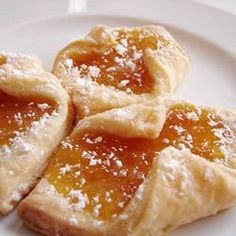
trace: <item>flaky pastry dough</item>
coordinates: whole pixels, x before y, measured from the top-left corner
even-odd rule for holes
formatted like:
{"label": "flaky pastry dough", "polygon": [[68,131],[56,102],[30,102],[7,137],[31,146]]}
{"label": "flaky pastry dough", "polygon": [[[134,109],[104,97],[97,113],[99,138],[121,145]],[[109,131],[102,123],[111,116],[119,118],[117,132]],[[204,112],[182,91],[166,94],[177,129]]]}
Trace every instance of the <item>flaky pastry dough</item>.
{"label": "flaky pastry dough", "polygon": [[[167,235],[177,227],[203,217],[215,214],[221,210],[232,206],[236,201],[236,173],[235,169],[236,147],[236,116],[235,112],[218,109],[198,107],[186,102],[165,97],[161,97],[144,103],[132,105],[123,108],[113,109],[84,119],[79,122],[72,134],[76,136],[85,131],[94,130],[128,138],[143,138],[151,141],[161,135],[165,123],[168,118],[168,113],[172,107],[178,104],[194,106],[200,114],[202,109],[206,109],[220,116],[230,131],[231,138],[225,147],[230,152],[230,161],[226,162],[211,161],[192,153],[191,149],[182,146],[174,147],[170,145],[161,150],[156,155],[147,176],[121,214],[106,221],[100,221],[92,215],[86,214],[82,211],[73,210],[67,200],[48,182],[47,178],[43,178],[37,186],[25,200],[19,205],[18,212],[23,221],[32,228],[46,235],[152,235],[158,236]],[[189,113],[190,119],[196,120],[195,113]],[[176,132],[185,132],[177,126]],[[210,125],[217,127],[212,120]]]}
{"label": "flaky pastry dough", "polygon": [[[36,56],[19,54],[0,53],[0,92],[15,97],[15,101],[20,102],[23,97],[35,98],[36,97],[51,101],[55,104],[55,108],[52,113],[43,115],[39,120],[35,120],[23,133],[16,130],[16,135],[9,143],[0,147],[0,213],[7,213],[12,210],[15,205],[25,196],[34,185],[41,174],[47,163],[48,158],[61,140],[67,133],[72,121],[72,111],[69,97],[55,76],[44,71],[41,62]],[[21,113],[15,114],[17,120],[23,123]],[[46,104],[41,104],[43,110]],[[28,115],[34,116],[34,112]],[[6,114],[0,114],[4,116]]]}
{"label": "flaky pastry dough", "polygon": [[[132,28],[111,28],[99,25],[93,28],[91,32],[83,39],[77,40],[71,43],[59,52],[54,63],[53,72],[62,82],[69,93],[77,109],[78,115],[80,118],[114,108],[121,107],[131,104],[138,103],[148,100],[165,93],[170,93],[174,92],[184,79],[190,64],[190,61],[178,44],[168,32],[163,27],[151,25],[147,26]],[[148,85],[146,90],[139,94],[129,88],[139,80],[138,75],[142,74],[141,70],[145,70],[139,65],[142,61],[149,75],[153,81]],[[123,41],[118,39],[117,32],[120,34],[138,34],[141,40],[153,37],[155,42],[148,42],[141,51],[137,45],[128,44],[127,41],[132,40],[124,37]],[[118,87],[111,84],[105,84],[96,81],[96,77],[106,77],[101,70],[105,70],[109,77],[108,80],[117,80],[117,74],[113,75],[118,70],[129,70],[128,75],[122,75],[119,82]],[[76,57],[80,60],[86,55],[95,54],[108,55],[112,50],[114,54],[109,55],[107,59],[102,58],[97,67],[98,59],[95,55],[95,62],[87,62],[85,58],[84,64],[76,65]],[[145,78],[141,78],[141,84],[135,86],[136,90],[145,85]],[[84,70],[87,75],[82,75]],[[112,61],[113,65],[109,62]]]}

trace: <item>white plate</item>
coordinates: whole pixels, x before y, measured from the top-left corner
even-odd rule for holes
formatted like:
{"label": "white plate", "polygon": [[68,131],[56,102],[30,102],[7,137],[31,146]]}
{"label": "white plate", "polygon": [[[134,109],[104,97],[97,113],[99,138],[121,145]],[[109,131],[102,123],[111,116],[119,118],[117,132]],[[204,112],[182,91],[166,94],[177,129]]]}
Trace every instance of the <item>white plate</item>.
{"label": "white plate", "polygon": [[[99,23],[114,26],[134,26],[155,23],[160,23],[165,25],[168,30],[172,33],[186,50],[192,61],[193,66],[185,83],[179,91],[179,94],[199,104],[207,104],[227,107],[236,109],[236,40],[236,17],[208,7],[183,1],[161,1],[158,6],[155,0],[151,1],[142,1],[126,0],[112,1],[102,0],[100,1],[88,1],[91,10],[95,11],[101,15],[97,15],[93,14],[67,15],[61,17],[42,20],[16,26],[0,31],[0,50],[16,52],[34,53],[41,57],[47,69],[50,70],[56,52],[69,42],[75,38],[84,36],[90,29],[93,26]],[[174,233],[173,236],[212,236],[236,236],[236,230],[235,224],[236,214],[236,209],[234,208],[223,212],[214,217],[211,217],[183,227]],[[37,235],[25,228],[13,213],[6,217],[0,218],[0,235],[9,236],[15,235],[20,236],[30,236]],[[106,12],[115,13],[120,12],[123,8],[123,14],[136,16],[136,18],[113,16],[106,15],[101,12]],[[149,10],[146,6],[150,4]],[[134,2],[136,7],[133,10]],[[215,20],[211,24],[211,19]],[[138,15],[142,15],[143,19]]]}

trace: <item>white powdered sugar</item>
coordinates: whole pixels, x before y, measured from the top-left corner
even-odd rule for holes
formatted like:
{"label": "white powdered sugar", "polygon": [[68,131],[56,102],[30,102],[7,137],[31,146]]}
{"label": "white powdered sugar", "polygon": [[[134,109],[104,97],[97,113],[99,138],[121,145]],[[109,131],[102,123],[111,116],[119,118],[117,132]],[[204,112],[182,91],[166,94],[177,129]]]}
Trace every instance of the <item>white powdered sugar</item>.
{"label": "white powdered sugar", "polygon": [[57,192],[54,186],[50,184],[48,184],[38,189],[39,193],[43,193],[42,194],[50,196],[50,195],[54,195],[56,192],[57,194]]}
{"label": "white powdered sugar", "polygon": [[77,201],[75,202],[77,203],[71,203],[72,208],[76,210],[76,211],[80,211],[84,209],[89,202],[88,198],[86,193],[84,193],[80,190],[70,190],[69,194],[67,195],[71,198]]}
{"label": "white powdered sugar", "polygon": [[180,134],[185,131],[186,131],[183,127],[179,125],[175,125],[173,128],[177,131],[178,134]]}
{"label": "white powdered sugar", "polygon": [[62,141],[61,144],[64,149],[68,149],[72,150],[73,149],[73,145],[71,143],[69,139],[66,139]]}
{"label": "white powdered sugar", "polygon": [[40,131],[41,130],[45,127],[47,122],[51,117],[48,113],[46,113],[37,121],[35,121],[31,123],[31,126],[29,130],[30,134],[33,134],[38,136],[38,134]]}
{"label": "white powdered sugar", "polygon": [[23,192],[24,194],[27,190],[28,192],[29,185],[27,184],[19,184],[17,188],[17,190],[13,191],[10,195],[10,199],[13,201],[17,202],[22,198]]}
{"label": "white powdered sugar", "polygon": [[69,172],[71,171],[71,165],[66,164],[65,166],[60,168],[60,175],[64,175]]}
{"label": "white powdered sugar", "polygon": [[120,214],[119,217],[121,220],[127,220],[128,219],[128,215],[126,214]]}
{"label": "white powdered sugar", "polygon": [[19,155],[27,154],[28,153],[34,149],[34,147],[31,143],[31,142],[27,140],[24,136],[24,134],[17,131],[15,132],[16,136],[14,138],[10,138],[9,140],[12,146],[10,150],[8,147],[9,146],[4,146],[4,151],[8,156],[12,151],[12,150],[16,151],[18,154]]}
{"label": "white powdered sugar", "polygon": [[[26,131],[22,132],[18,131],[14,131],[15,137],[9,139],[9,147],[5,144],[1,149],[1,151],[5,157],[9,156],[13,151],[18,153],[18,155],[23,157],[27,154],[36,150],[37,148],[28,137],[29,136],[32,138],[43,138],[38,134],[44,129],[51,117],[58,115],[58,114],[59,113],[55,112],[50,115],[46,113],[37,121],[33,121],[29,127],[27,127]],[[30,117],[34,117],[35,115],[31,110],[30,112],[23,116],[21,112],[17,112],[17,113],[13,115],[14,122],[16,122],[19,127],[23,124],[23,118],[25,118],[25,116]],[[45,109],[45,104],[41,104]],[[31,105],[31,102],[28,106],[30,107],[33,103]]]}
{"label": "white powdered sugar", "polygon": [[211,118],[208,122],[208,124],[212,127],[216,126],[218,123],[217,122],[212,120]]}
{"label": "white powdered sugar", "polygon": [[68,67],[69,68],[71,68],[73,65],[73,60],[71,59],[67,59],[64,61],[64,65]]}
{"label": "white powdered sugar", "polygon": [[81,175],[81,171],[76,171],[75,173],[75,177],[79,177]]}
{"label": "white powdered sugar", "polygon": [[19,136],[18,136],[14,138],[13,141],[13,149],[17,151],[19,154],[23,154],[31,152],[34,148],[34,146],[29,142],[28,142],[21,137]]}
{"label": "white powdered sugar", "polygon": [[121,109],[122,108],[117,108],[115,112],[116,112],[116,117],[119,117],[119,119],[134,119],[135,115],[136,115],[132,110],[123,108]]}
{"label": "white powdered sugar", "polygon": [[120,176],[127,176],[128,171],[123,169],[121,171],[120,169],[120,173],[119,171]]}
{"label": "white powdered sugar", "polygon": [[19,126],[21,126],[23,123],[22,115],[19,111],[18,113],[14,114],[14,119],[18,125]]}
{"label": "white powdered sugar", "polygon": [[96,159],[98,156],[96,152],[94,151],[83,151],[81,156],[86,159],[89,160],[89,164],[90,166],[94,166],[98,164],[102,164],[102,160],[100,159]]}
{"label": "white powdered sugar", "polygon": [[86,182],[87,181],[83,178],[80,179],[81,186],[83,186]]}
{"label": "white powdered sugar", "polygon": [[88,76],[91,77],[98,77],[100,73],[100,71],[101,71],[99,67],[95,66],[89,66],[88,69]]}
{"label": "white powdered sugar", "polygon": [[90,159],[89,164],[90,166],[94,166],[98,164],[101,164],[102,162],[102,160],[100,159]]}
{"label": "white powdered sugar", "polygon": [[117,44],[115,47],[115,49],[119,55],[124,55],[124,54],[127,50],[128,49],[124,46],[120,44]]}
{"label": "white powdered sugar", "polygon": [[122,80],[121,82],[120,80],[120,85],[125,87],[128,83],[129,84],[130,81],[128,80]]}
{"label": "white powdered sugar", "polygon": [[144,193],[145,186],[144,183],[140,185],[136,193],[136,195],[137,199],[142,200]]}
{"label": "white powdered sugar", "polygon": [[[59,171],[60,175],[64,175],[68,173],[72,170],[75,169],[80,168],[80,164],[79,163],[74,165],[69,165],[67,162],[64,166],[60,167]],[[80,175],[80,172],[76,173]]]}
{"label": "white powdered sugar", "polygon": [[127,68],[128,68],[132,71],[134,71],[136,67],[135,61],[134,63],[132,60],[126,60],[126,64]]}
{"label": "white powdered sugar", "polygon": [[74,226],[78,225],[78,221],[76,217],[74,216],[72,216],[69,220],[70,225]]}
{"label": "white powdered sugar", "polygon": [[94,139],[94,143],[97,143],[102,141],[104,139],[100,136],[99,136]]}
{"label": "white powdered sugar", "polygon": [[215,180],[215,173],[213,169],[209,168],[207,168],[205,172],[205,177],[206,181],[210,182],[208,183],[213,183]]}
{"label": "white powdered sugar", "polygon": [[90,144],[94,144],[94,141],[92,139],[88,138],[86,138],[86,143]]}
{"label": "white powdered sugar", "polygon": [[21,198],[21,196],[19,192],[17,191],[13,191],[10,195],[10,199],[13,201],[18,202]]}
{"label": "white powdered sugar", "polygon": [[186,115],[188,119],[195,121],[199,120],[199,118],[198,114],[197,114],[194,112],[188,112]]}
{"label": "white powdered sugar", "polygon": [[138,53],[138,51],[134,51],[133,56],[134,61],[135,60],[139,60],[143,55],[143,53],[139,51]]}
{"label": "white powdered sugar", "polygon": [[89,144],[95,144],[101,142],[102,142],[103,138],[100,136],[97,137],[93,139],[92,139],[88,137],[86,137],[85,141]]}
{"label": "white powdered sugar", "polygon": [[99,196],[97,194],[96,196],[92,198],[94,202],[94,203],[98,203],[99,201]]}
{"label": "white powdered sugar", "polygon": [[4,74],[6,73],[5,70],[0,68],[0,78],[1,78],[6,75]]}
{"label": "white powdered sugar", "polygon": [[1,150],[1,152],[3,155],[5,157],[9,156],[11,154],[11,150],[7,145],[3,145],[0,150]]}
{"label": "white powdered sugar", "polygon": [[91,159],[96,157],[97,155],[98,154],[94,151],[83,151],[81,156],[86,159]]}
{"label": "white powdered sugar", "polygon": [[36,105],[43,111],[51,107],[46,103],[44,103]]}
{"label": "white powdered sugar", "polygon": [[125,204],[125,202],[119,202],[118,205],[118,207],[123,208]]}
{"label": "white powdered sugar", "polygon": [[123,166],[122,161],[118,160],[115,160],[115,163],[118,168],[121,168]]}
{"label": "white powdered sugar", "polygon": [[99,212],[102,207],[102,205],[101,204],[97,204],[93,209],[93,215],[96,219],[99,215]]}
{"label": "white powdered sugar", "polygon": [[120,40],[120,42],[124,47],[128,47],[128,42],[127,38],[124,38]]}

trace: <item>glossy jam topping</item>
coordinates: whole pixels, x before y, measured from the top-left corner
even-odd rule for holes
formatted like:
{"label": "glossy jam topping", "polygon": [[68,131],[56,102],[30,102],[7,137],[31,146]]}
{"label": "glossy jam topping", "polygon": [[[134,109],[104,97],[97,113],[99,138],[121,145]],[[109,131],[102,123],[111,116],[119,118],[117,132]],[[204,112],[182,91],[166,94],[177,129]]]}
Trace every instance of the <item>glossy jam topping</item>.
{"label": "glossy jam topping", "polygon": [[6,63],[7,62],[7,58],[5,56],[1,55],[0,56],[0,66]]}
{"label": "glossy jam topping", "polygon": [[35,97],[20,97],[20,98],[6,94],[7,93],[0,92],[0,148],[4,145],[9,145],[18,134],[22,133],[28,129],[33,121],[37,121],[45,114],[50,114],[55,108],[55,103],[47,99],[43,99]]}
{"label": "glossy jam topping", "polygon": [[152,91],[154,86],[154,80],[150,75],[144,60],[144,56],[143,53],[145,49],[157,49],[159,40],[157,35],[148,31],[121,31],[117,30],[112,32],[117,43],[115,46],[109,48],[103,53],[97,53],[95,52],[87,54],[78,54],[72,57],[74,67],[77,67],[81,77],[95,81],[100,84],[103,84],[107,86],[112,86],[121,90],[137,94],[148,93]]}
{"label": "glossy jam topping", "polygon": [[139,185],[143,182],[152,166],[154,158],[158,157],[158,153],[164,148],[171,145],[179,149],[188,148],[194,153],[212,161],[226,161],[230,156],[227,150],[227,144],[231,143],[234,136],[232,132],[217,114],[205,109],[200,109],[190,105],[183,105],[179,104],[171,108],[159,137],[155,139],[133,138],[125,138],[101,132],[90,131],[76,136],[72,136],[63,141],[61,146],[53,158],[46,172],[46,176],[48,180],[56,189],[60,193],[66,196],[72,207],[76,210],[82,210],[92,215],[99,220],[107,220],[118,215],[121,217],[128,217],[122,211],[132,198],[138,189],[137,196],[142,198],[142,186]]}
{"label": "glossy jam topping", "polygon": [[182,105],[177,105],[171,109],[169,113],[166,121],[158,139],[158,149],[161,150],[166,147],[171,145],[178,148],[187,148],[191,150],[191,152],[195,154],[205,158],[211,161],[220,162],[224,162],[226,165],[230,158],[230,153],[227,149],[228,144],[232,143],[234,135],[232,130],[229,127],[222,119],[221,117],[214,112],[207,109],[199,108],[189,104]]}

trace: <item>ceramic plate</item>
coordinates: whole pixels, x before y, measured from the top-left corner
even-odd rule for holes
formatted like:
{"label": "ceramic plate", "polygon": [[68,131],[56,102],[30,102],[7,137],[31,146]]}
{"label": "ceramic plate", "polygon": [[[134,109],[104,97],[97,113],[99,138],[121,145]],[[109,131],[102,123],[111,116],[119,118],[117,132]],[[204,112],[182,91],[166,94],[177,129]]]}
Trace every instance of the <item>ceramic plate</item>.
{"label": "ceramic plate", "polygon": [[[192,67],[184,84],[178,91],[179,95],[198,104],[205,104],[236,109],[236,17],[227,13],[205,6],[187,1],[139,1],[129,0],[109,1],[105,0],[95,1],[86,1],[84,8],[91,13],[67,14],[60,17],[49,18],[17,25],[0,31],[0,50],[5,51],[29,53],[36,54],[42,58],[46,69],[50,70],[55,56],[59,49],[63,47],[75,38],[82,37],[87,34],[92,27],[97,24],[105,24],[111,26],[138,26],[148,24],[162,24],[171,32],[188,54],[192,61]],[[185,226],[173,233],[173,236],[212,236],[236,236],[236,230],[235,222],[236,216],[236,208],[232,208],[213,217],[209,217],[194,223]],[[35,236],[36,234],[24,227],[13,212],[8,216],[4,217],[0,217],[0,235],[9,236]],[[77,12],[78,8],[75,1],[70,7],[70,12]]]}

